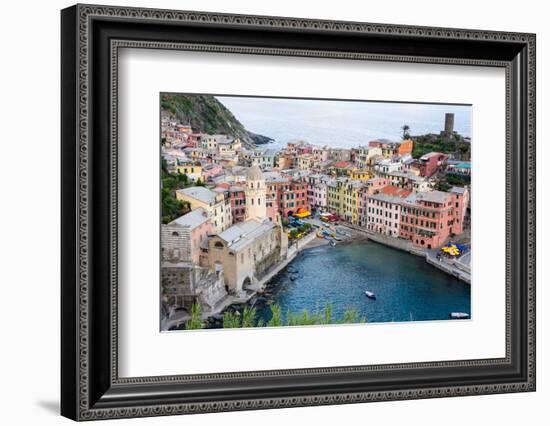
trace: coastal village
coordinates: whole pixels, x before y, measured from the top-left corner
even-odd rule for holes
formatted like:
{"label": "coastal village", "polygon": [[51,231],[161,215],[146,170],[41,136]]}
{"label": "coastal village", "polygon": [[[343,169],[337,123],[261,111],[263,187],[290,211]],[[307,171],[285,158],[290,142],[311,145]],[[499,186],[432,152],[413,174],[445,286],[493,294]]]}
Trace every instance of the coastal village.
{"label": "coastal village", "polygon": [[[263,292],[271,279],[291,263],[302,250],[320,244],[338,244],[354,238],[364,238],[424,257],[433,266],[465,282],[470,283],[470,167],[469,156],[460,158],[444,152],[428,152],[413,159],[414,141],[405,125],[401,141],[372,140],[350,149],[321,146],[302,140],[291,141],[281,150],[272,149],[268,145],[252,146],[229,134],[208,134],[196,131],[189,124],[180,122],[169,112],[161,111],[161,149],[163,173],[163,207],[161,231],[161,330],[175,329],[189,320],[193,306],[200,304],[202,319],[214,318],[231,305],[248,303]],[[471,141],[453,131],[454,116],[450,113],[442,117],[442,135],[466,145]],[[174,182],[169,188],[164,186],[167,181]]]}

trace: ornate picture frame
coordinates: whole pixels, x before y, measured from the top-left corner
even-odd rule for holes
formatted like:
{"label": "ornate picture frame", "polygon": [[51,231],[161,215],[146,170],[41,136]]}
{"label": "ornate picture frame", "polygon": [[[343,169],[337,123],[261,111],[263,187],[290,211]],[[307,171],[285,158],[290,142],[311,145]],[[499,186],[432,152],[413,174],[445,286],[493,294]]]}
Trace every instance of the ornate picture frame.
{"label": "ornate picture frame", "polygon": [[[61,300],[62,337],[61,414],[75,420],[85,420],[242,410],[531,391],[535,390],[535,35],[533,34],[254,16],[87,5],[76,5],[61,11],[62,98],[62,267]],[[117,184],[118,50],[125,47],[141,49],[185,50],[283,56],[498,67],[506,71],[506,357],[489,359],[278,370],[210,374],[120,378],[118,373],[117,270],[118,253]]]}

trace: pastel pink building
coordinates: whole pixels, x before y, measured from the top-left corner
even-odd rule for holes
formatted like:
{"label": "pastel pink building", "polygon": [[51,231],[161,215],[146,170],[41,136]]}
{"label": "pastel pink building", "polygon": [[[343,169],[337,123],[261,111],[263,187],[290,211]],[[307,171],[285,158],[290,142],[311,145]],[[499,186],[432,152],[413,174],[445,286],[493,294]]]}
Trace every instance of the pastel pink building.
{"label": "pastel pink building", "polygon": [[223,174],[223,168],[219,165],[215,164],[211,164],[203,168],[202,171],[203,181],[209,181],[213,178]]}
{"label": "pastel pink building", "polygon": [[449,191],[453,199],[454,207],[454,220],[452,230],[452,234],[459,234],[463,232],[464,228],[464,221],[466,217],[467,211],[469,204],[469,191],[467,187],[452,187]]}
{"label": "pastel pink building", "polygon": [[375,177],[366,181],[361,189],[359,193],[358,206],[359,225],[366,227],[368,223],[368,201],[370,196],[382,190],[386,186],[390,185],[389,179],[382,177]]}
{"label": "pastel pink building", "polygon": [[454,234],[453,229],[458,231],[460,227],[454,227],[455,217],[455,210],[458,214],[453,198],[453,194],[439,191],[430,191],[428,192],[413,193],[403,201],[401,213],[401,218],[400,237],[412,241],[413,245],[429,249],[439,247],[445,244],[448,237]]}
{"label": "pastel pink building", "polygon": [[411,194],[411,190],[398,188],[393,186],[386,186],[381,190],[374,194],[368,197],[367,208],[367,229],[371,231],[394,237],[400,236],[401,212],[401,204],[404,199]]}
{"label": "pastel pink building", "polygon": [[272,197],[271,195],[267,195],[266,198],[266,214],[269,219],[273,222],[277,222],[277,217],[279,214],[278,203],[276,197]]}
{"label": "pastel pink building", "polygon": [[330,156],[330,151],[328,148],[324,147],[318,147],[314,146],[312,150],[312,153],[314,158],[316,162],[324,162],[328,160]]}
{"label": "pastel pink building", "polygon": [[196,264],[199,264],[200,249],[201,245],[213,231],[212,221],[204,208],[198,208],[178,218],[171,222],[166,226],[164,226],[164,233],[169,232],[170,236],[161,238],[163,244],[173,241],[181,241],[181,245],[175,245],[180,252],[175,256],[184,261],[190,261]]}
{"label": "pastel pink building", "polygon": [[327,204],[327,184],[324,182],[320,182],[316,184],[311,188],[312,195],[310,205],[311,208],[322,209],[326,208]]}

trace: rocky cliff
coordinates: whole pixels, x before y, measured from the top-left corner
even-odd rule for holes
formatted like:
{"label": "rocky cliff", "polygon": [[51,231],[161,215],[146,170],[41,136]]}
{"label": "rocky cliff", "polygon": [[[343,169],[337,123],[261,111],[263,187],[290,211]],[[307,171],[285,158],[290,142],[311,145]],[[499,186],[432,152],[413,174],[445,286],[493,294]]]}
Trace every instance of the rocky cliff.
{"label": "rocky cliff", "polygon": [[208,95],[161,94],[161,109],[183,123],[192,125],[192,129],[210,134],[226,134],[233,137],[241,139],[245,146],[250,147],[257,145],[268,143],[273,140],[271,138],[248,131],[226,107],[213,96]]}

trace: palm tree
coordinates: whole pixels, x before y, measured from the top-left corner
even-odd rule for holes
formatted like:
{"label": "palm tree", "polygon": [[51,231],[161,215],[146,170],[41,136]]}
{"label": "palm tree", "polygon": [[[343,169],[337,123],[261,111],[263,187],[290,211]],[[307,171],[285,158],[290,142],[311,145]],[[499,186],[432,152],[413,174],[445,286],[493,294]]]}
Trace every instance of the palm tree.
{"label": "palm tree", "polygon": [[410,127],[410,126],[406,124],[405,124],[401,127],[403,134],[403,138],[404,140],[410,138],[410,133],[409,135]]}

